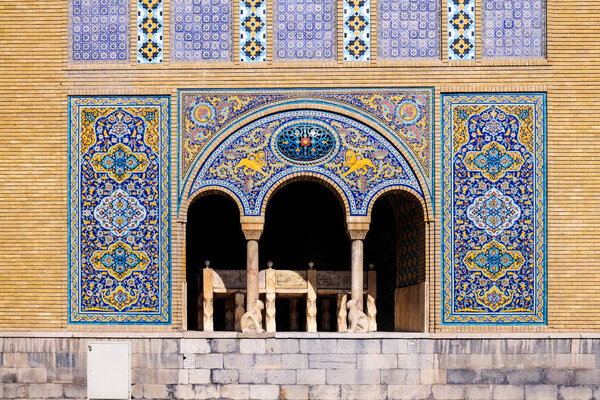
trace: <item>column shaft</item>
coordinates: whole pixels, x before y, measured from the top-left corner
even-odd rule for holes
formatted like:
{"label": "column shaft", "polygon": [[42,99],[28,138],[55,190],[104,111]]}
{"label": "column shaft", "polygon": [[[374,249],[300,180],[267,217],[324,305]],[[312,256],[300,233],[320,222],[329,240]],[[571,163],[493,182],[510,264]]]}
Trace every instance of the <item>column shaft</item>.
{"label": "column shaft", "polygon": [[351,256],[351,296],[360,311],[363,311],[363,292],[364,288],[363,265],[363,242],[360,238],[352,241]]}
{"label": "column shaft", "polygon": [[250,310],[250,306],[254,301],[259,299],[259,282],[258,278],[259,272],[258,264],[259,258],[258,249],[259,251],[258,240],[247,240],[247,286],[246,311]]}

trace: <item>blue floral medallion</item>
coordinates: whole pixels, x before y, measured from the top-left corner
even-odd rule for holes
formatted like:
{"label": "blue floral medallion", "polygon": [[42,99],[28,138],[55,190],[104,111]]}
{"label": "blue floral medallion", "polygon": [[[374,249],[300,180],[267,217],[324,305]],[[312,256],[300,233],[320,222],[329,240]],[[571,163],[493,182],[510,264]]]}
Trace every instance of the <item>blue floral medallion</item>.
{"label": "blue floral medallion", "polygon": [[340,145],[332,132],[332,128],[318,121],[310,121],[300,120],[282,126],[274,136],[274,153],[282,158],[286,161],[296,165],[309,165],[320,164],[326,162],[337,152],[333,151]]}

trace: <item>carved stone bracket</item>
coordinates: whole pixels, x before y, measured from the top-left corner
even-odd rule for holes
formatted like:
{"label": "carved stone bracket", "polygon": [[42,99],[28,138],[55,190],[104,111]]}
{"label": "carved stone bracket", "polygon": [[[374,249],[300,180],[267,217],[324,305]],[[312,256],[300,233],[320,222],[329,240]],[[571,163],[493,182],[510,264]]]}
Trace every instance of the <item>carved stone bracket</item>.
{"label": "carved stone bracket", "polygon": [[351,240],[364,240],[369,230],[371,220],[369,216],[346,216],[346,228],[349,236]]}
{"label": "carved stone bracket", "polygon": [[240,221],[242,230],[245,236],[246,240],[259,240],[264,228],[264,216],[241,216]]}

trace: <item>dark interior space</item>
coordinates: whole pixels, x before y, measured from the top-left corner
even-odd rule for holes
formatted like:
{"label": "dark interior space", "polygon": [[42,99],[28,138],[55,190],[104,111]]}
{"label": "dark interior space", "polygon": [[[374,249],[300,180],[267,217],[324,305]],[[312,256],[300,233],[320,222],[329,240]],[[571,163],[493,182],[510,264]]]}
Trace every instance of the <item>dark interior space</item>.
{"label": "dark interior space", "polygon": [[273,261],[275,269],[307,270],[309,261],[315,262],[315,269],[326,270],[350,270],[350,241],[345,230],[344,213],[343,208],[335,194],[328,188],[316,182],[306,181],[298,181],[287,185],[274,194],[267,206],[264,232],[260,240],[259,248],[260,268],[264,268],[269,260]]}
{"label": "dark interior space", "polygon": [[388,195],[384,195],[375,202],[372,212],[370,228],[364,242],[364,253],[365,271],[369,264],[373,264],[377,274],[377,297],[376,302],[378,331],[394,331],[394,302],[397,268],[396,264],[397,256],[397,228],[398,224],[393,204],[393,198]]}
{"label": "dark interior space", "polygon": [[[210,260],[210,266],[214,269],[246,269],[246,241],[241,229],[239,209],[235,202],[226,196],[217,194],[211,194],[199,198],[191,205],[188,212],[186,246],[186,256],[188,291],[187,295],[188,307],[188,329],[193,330],[198,329],[198,297],[201,287],[201,273],[205,260]],[[214,314],[215,330],[225,330],[224,319],[218,316],[224,314],[225,306],[224,300],[217,300],[214,305]]]}

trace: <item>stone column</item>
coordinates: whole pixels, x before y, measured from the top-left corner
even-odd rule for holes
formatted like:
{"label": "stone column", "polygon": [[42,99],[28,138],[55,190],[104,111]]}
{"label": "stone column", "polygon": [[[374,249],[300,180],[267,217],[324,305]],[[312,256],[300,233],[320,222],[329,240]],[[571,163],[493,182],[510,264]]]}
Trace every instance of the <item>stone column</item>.
{"label": "stone column", "polygon": [[259,250],[258,241],[262,233],[264,225],[264,217],[260,216],[241,216],[241,222],[242,230],[247,241],[247,284],[246,307],[246,311],[250,311],[250,308],[254,301],[259,299],[259,285],[258,272]]}
{"label": "stone column", "polygon": [[347,229],[349,236],[352,241],[351,248],[351,275],[352,279],[351,284],[351,297],[355,302],[359,310],[363,311],[364,272],[364,263],[363,259],[364,255],[363,250],[363,241],[368,231],[370,223],[370,216],[348,216],[346,221],[347,225]]}

